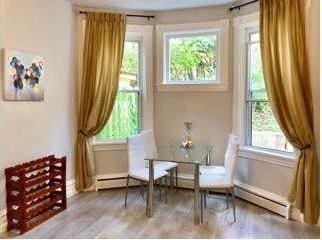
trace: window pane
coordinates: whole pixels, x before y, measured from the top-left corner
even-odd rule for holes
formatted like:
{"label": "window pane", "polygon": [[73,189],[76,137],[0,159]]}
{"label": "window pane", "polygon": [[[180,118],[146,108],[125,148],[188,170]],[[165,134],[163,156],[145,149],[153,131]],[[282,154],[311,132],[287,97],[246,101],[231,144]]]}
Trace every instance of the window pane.
{"label": "window pane", "polygon": [[257,147],[289,152],[294,152],[292,145],[287,140],[281,130],[275,118],[268,100],[264,79],[262,70],[261,57],[259,38],[260,37],[258,32],[253,32],[248,35],[249,42],[248,43],[248,56],[247,61],[248,69],[247,96],[246,103],[247,115],[246,144]]}
{"label": "window pane", "polygon": [[129,92],[119,91],[117,97],[110,119],[108,123],[104,128],[99,135],[99,140],[104,141],[111,139],[120,139],[128,137],[139,133],[140,128],[139,107],[139,92]]}
{"label": "window pane", "polygon": [[140,129],[140,59],[139,42],[131,41],[126,41],[124,47],[123,59],[119,83],[119,89],[114,107],[108,123],[96,138],[97,141],[104,141],[116,139],[123,139],[129,136],[139,133]]}
{"label": "window pane", "polygon": [[252,102],[252,117],[251,122],[252,128],[251,145],[254,146],[272,149],[290,152],[293,152],[293,148],[291,144],[287,141],[280,128],[274,116],[271,108],[269,102]]}
{"label": "window pane", "polygon": [[251,43],[253,44],[249,44],[249,96],[249,100],[265,100],[269,99],[267,97],[265,85],[262,69],[260,50],[260,44],[258,43]]}
{"label": "window pane", "polygon": [[253,32],[255,33],[250,33],[250,36],[249,37],[251,42],[255,42],[259,41],[259,32]]}
{"label": "window pane", "polygon": [[138,90],[139,88],[139,42],[135,42],[127,41],[126,40],[124,48],[123,59],[119,83],[119,90],[134,90],[132,89]]}
{"label": "window pane", "polygon": [[176,37],[171,37],[168,39],[169,49],[168,48],[169,54],[169,70],[169,77],[168,81],[216,81],[217,59],[216,53],[217,43],[217,34],[212,35],[199,35]]}

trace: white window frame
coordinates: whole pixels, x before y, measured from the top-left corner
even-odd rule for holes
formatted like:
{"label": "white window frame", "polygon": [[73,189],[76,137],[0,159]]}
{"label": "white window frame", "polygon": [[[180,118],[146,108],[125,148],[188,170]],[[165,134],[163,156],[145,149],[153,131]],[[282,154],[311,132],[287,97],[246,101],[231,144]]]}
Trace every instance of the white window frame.
{"label": "white window frame", "polygon": [[[156,26],[157,48],[157,90],[160,91],[228,91],[228,59],[229,51],[228,47],[229,41],[229,19],[225,19],[220,21],[183,24],[159,25]],[[217,57],[216,81],[194,81],[190,82],[168,81],[169,68],[168,64],[169,60],[168,51],[169,53],[168,42],[169,37],[194,36],[198,36],[210,33],[214,33],[218,35],[217,41],[218,45],[216,50],[218,54]]]}
{"label": "white window frame", "polygon": [[298,151],[296,150],[292,153],[263,148],[247,145],[246,140],[246,103],[247,69],[247,34],[249,30],[259,28],[259,12],[247,15],[241,16],[234,18],[234,63],[233,106],[233,132],[238,136],[240,143],[240,147],[239,156],[284,166],[292,167],[294,165],[294,161],[297,157]]}
{"label": "white window frame", "polygon": [[[209,30],[205,31],[188,31],[177,33],[165,33],[164,36],[164,56],[165,56],[163,65],[164,69],[163,71],[164,73],[164,84],[211,84],[220,83],[219,78],[220,80],[220,72],[218,68],[219,65],[220,67],[220,44],[219,46],[220,32],[217,30]],[[188,82],[177,80],[170,80],[170,57],[169,40],[172,38],[195,37],[193,36],[216,36],[218,45],[216,46],[216,50],[215,52],[217,64],[216,75],[216,79],[202,80],[193,80]]]}
{"label": "white window frame", "polygon": [[[140,75],[141,103],[140,114],[141,112],[141,125],[140,129],[142,130],[153,129],[153,60],[152,53],[153,27],[150,25],[126,25],[126,41],[135,41],[139,42],[139,49],[140,53],[139,57],[140,65]],[[92,143],[94,146],[94,150],[98,151],[103,150],[113,150],[122,149],[125,147],[126,139],[111,139],[107,141],[97,141],[94,136]]]}

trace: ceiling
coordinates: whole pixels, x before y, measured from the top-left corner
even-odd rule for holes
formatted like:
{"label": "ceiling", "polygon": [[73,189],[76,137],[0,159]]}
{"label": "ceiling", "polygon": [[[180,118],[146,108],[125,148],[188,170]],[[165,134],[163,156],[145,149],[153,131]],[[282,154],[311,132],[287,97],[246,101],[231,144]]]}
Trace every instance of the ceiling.
{"label": "ceiling", "polygon": [[179,9],[200,7],[204,7],[225,4],[234,2],[237,0],[68,0],[78,6],[90,7],[101,8],[126,9],[132,10],[153,11],[159,11]]}

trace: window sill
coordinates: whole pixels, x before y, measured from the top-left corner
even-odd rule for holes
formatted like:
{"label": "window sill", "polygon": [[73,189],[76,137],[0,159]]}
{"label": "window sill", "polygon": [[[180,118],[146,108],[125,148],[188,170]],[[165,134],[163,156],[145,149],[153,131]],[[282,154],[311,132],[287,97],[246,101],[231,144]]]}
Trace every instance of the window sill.
{"label": "window sill", "polygon": [[228,89],[228,84],[226,83],[214,83],[210,84],[157,84],[157,90],[160,91],[227,91]]}
{"label": "window sill", "polygon": [[95,142],[92,144],[94,152],[99,151],[109,151],[122,150],[127,150],[126,141],[112,141],[110,142]]}
{"label": "window sill", "polygon": [[290,168],[293,168],[296,160],[297,158],[295,155],[291,154],[285,154],[268,151],[253,148],[244,146],[240,148],[238,156],[241,157],[245,158],[264,162],[272,164]]}

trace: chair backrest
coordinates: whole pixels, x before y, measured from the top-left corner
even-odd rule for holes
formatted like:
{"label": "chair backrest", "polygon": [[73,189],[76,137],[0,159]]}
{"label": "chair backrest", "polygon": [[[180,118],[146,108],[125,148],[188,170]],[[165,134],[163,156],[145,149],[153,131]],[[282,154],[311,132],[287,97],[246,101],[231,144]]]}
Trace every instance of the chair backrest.
{"label": "chair backrest", "polygon": [[[141,134],[143,139],[144,147],[145,154],[149,156],[153,155],[157,150],[155,142],[154,134],[152,130],[145,130],[141,132]],[[149,162],[147,161],[145,161],[145,166],[147,167],[149,166]]]}
{"label": "chair backrest", "polygon": [[229,145],[233,140],[238,141],[236,136],[232,134],[229,134],[227,145],[226,150],[225,157],[224,165],[225,167],[228,163],[227,162],[229,158],[227,157],[229,156],[226,156],[228,153],[228,151],[227,151],[229,147]]}
{"label": "chair backrest", "polygon": [[145,155],[144,144],[143,140],[142,135],[136,135],[127,138],[127,147],[129,171],[140,168],[145,168],[145,161],[144,159]]}
{"label": "chair backrest", "polygon": [[237,157],[239,148],[239,144],[236,137],[230,136],[229,139],[225,155],[225,174],[227,179],[233,184],[236,171]]}
{"label": "chair backrest", "polygon": [[155,142],[154,134],[152,130],[145,130],[141,132],[142,138],[143,138],[144,148],[146,154],[150,154],[156,152],[157,150]]}

